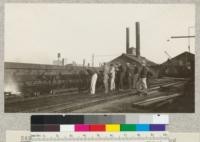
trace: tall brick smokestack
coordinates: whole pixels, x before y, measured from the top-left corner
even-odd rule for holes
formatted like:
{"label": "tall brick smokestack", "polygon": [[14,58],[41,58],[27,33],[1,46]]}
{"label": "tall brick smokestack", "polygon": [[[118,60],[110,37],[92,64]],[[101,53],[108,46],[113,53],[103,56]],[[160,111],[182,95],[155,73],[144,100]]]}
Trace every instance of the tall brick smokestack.
{"label": "tall brick smokestack", "polygon": [[136,56],[139,57],[140,57],[140,23],[138,22],[135,23],[136,31]]}
{"label": "tall brick smokestack", "polygon": [[128,54],[129,44],[129,28],[127,26],[126,31],[126,54]]}

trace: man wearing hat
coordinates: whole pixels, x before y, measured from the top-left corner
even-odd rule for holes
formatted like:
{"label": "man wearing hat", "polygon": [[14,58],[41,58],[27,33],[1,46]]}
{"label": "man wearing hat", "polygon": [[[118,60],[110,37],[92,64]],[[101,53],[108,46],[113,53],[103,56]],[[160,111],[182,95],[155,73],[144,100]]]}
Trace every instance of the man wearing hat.
{"label": "man wearing hat", "polygon": [[120,68],[121,68],[120,77],[120,89],[118,90],[124,90],[124,81],[127,69],[127,68],[126,64],[122,64]]}
{"label": "man wearing hat", "polygon": [[133,78],[133,89],[136,89],[136,84],[138,80],[139,76],[139,72],[138,68],[136,64],[134,64]]}
{"label": "man wearing hat", "polygon": [[91,78],[90,85],[90,94],[93,95],[95,94],[96,90],[96,84],[98,76],[97,74],[97,70],[93,68],[94,69],[88,69],[87,71],[89,74]]}
{"label": "man wearing hat", "polygon": [[128,89],[132,89],[132,80],[133,72],[132,74],[133,69],[131,68],[130,63],[126,63],[127,71],[126,69],[128,83]]}
{"label": "man wearing hat", "polygon": [[109,71],[110,69],[108,64],[106,63],[104,63],[103,70],[103,76],[104,74],[103,81],[105,90],[105,94],[108,94],[109,90]]}
{"label": "man wearing hat", "polygon": [[119,63],[117,63],[115,67],[115,73],[116,71],[115,75],[116,73],[115,78],[115,87],[117,91],[119,91],[120,85],[120,80],[121,68],[121,64]]}
{"label": "man wearing hat", "polygon": [[142,66],[140,74],[141,81],[142,85],[141,83],[143,89],[142,93],[143,91],[147,96],[147,88],[148,90],[147,85],[147,75],[148,71],[146,65],[146,61],[144,60],[142,60]]}
{"label": "man wearing hat", "polygon": [[111,76],[110,85],[110,89],[111,91],[115,91],[115,77],[116,73],[115,66],[112,64],[110,64],[110,72]]}

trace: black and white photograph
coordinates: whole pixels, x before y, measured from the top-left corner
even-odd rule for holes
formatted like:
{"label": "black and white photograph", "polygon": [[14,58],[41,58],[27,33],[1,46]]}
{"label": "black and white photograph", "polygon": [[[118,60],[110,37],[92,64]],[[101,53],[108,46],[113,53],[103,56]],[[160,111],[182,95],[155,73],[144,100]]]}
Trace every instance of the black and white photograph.
{"label": "black and white photograph", "polygon": [[49,3],[5,3],[4,40],[4,111],[7,113],[75,113],[195,113],[195,81],[194,77],[195,67],[195,4],[85,4]]}

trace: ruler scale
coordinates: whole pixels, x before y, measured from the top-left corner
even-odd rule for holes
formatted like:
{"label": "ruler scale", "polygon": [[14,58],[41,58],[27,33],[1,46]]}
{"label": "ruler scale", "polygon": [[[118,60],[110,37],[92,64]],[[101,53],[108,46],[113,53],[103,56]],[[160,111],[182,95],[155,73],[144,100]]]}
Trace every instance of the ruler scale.
{"label": "ruler scale", "polygon": [[[123,142],[136,142],[134,141],[141,142],[191,142],[200,142],[200,133],[176,133],[160,132],[146,133],[148,132],[142,133],[124,133],[120,132],[120,133],[117,140],[112,139],[108,140],[108,138],[102,135],[105,135],[105,133],[95,132],[97,133],[93,133],[92,139],[91,136],[86,141],[91,142],[95,141],[96,142],[114,142],[118,141]],[[39,134],[34,132],[35,133],[28,131],[13,131],[9,130],[11,131],[6,131],[6,142],[52,142],[53,139],[55,140],[53,142],[65,142],[76,141],[81,142],[79,141],[85,142],[85,140],[86,139],[82,139],[76,140],[77,138],[76,136],[71,134],[72,133],[61,133],[57,134],[53,133],[45,133],[43,132]],[[119,133],[115,133],[115,134],[119,134]],[[140,137],[140,140],[139,138],[135,137]],[[51,134],[52,136],[49,135]]]}
{"label": "ruler scale", "polygon": [[32,132],[31,134],[31,138],[32,142],[76,142],[82,141],[87,142],[108,142],[106,141],[113,142],[157,142],[169,142],[168,136],[168,132],[124,132],[115,133],[111,132],[88,132],[72,133],[58,132],[60,133],[54,132],[41,132],[43,133],[36,132]]}

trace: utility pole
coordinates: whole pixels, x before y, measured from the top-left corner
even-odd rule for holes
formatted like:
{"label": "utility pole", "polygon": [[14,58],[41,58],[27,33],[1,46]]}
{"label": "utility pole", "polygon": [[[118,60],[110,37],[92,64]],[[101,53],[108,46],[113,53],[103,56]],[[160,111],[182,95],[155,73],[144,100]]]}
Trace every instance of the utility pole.
{"label": "utility pole", "polygon": [[86,62],[84,58],[83,60],[83,67],[85,67],[85,62]]}
{"label": "utility pole", "polygon": [[186,39],[184,38],[188,39],[188,49],[190,53],[190,38],[195,38],[195,36],[190,36],[190,33],[188,29],[188,36],[171,36],[171,39],[183,39],[181,38]]}
{"label": "utility pole", "polygon": [[57,54],[58,60],[58,62],[61,56],[61,54],[59,53]]}
{"label": "utility pole", "polygon": [[[171,36],[171,39],[182,39],[180,38],[188,39],[188,48],[190,54],[190,38],[195,38],[194,34],[192,37],[190,34],[190,28],[193,28],[193,26],[190,27],[188,27],[188,35],[186,36]],[[190,63],[190,60],[188,58],[186,53],[186,59],[185,59],[187,63],[188,61],[188,59]]]}
{"label": "utility pole", "polygon": [[94,56],[96,55],[92,54],[92,67],[94,67]]}
{"label": "utility pole", "polygon": [[66,65],[65,64],[65,60],[66,59],[62,58],[62,66]]}
{"label": "utility pole", "polygon": [[[188,29],[188,36],[190,36],[190,29],[195,27],[193,26],[189,26]],[[190,38],[188,38],[188,47],[190,53]]]}

